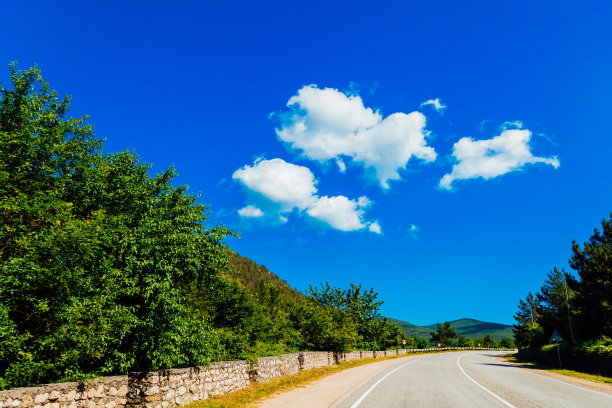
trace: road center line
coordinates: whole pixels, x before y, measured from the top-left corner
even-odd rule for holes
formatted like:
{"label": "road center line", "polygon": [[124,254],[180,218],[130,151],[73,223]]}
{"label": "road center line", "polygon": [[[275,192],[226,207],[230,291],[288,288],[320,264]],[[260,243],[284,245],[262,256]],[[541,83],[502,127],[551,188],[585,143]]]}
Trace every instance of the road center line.
{"label": "road center line", "polygon": [[420,357],[415,359],[414,359],[407,363],[400,366],[388,373],[384,376],[381,378],[364,393],[350,408],[357,408],[360,404],[374,388],[386,378],[390,375],[396,371],[421,359],[425,357]]}
{"label": "road center line", "polygon": [[491,395],[505,405],[510,408],[516,408],[516,407],[500,397],[476,381],[466,373],[460,364],[460,361],[464,355],[462,355],[456,359],[458,360],[456,361],[457,365],[463,374],[471,381],[479,387]]}

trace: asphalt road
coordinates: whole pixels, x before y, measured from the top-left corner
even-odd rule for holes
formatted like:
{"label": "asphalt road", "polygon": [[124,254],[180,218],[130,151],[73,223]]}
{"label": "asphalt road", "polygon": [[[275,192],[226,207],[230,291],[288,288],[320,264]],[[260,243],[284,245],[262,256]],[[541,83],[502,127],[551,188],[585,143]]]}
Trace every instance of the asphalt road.
{"label": "asphalt road", "polygon": [[427,355],[405,361],[401,361],[385,369],[334,403],[333,408],[433,407],[437,408],[448,407],[492,408],[497,407],[516,408],[529,407],[574,408],[582,407],[595,408],[612,408],[612,394],[593,390],[540,375],[503,363],[494,357],[506,352],[474,351]]}

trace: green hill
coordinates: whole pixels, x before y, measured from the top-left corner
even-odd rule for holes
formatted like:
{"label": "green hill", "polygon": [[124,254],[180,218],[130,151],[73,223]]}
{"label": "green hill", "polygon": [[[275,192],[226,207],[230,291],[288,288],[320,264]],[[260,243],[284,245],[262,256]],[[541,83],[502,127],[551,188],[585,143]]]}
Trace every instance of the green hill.
{"label": "green hill", "polygon": [[[487,334],[492,334],[496,341],[500,341],[504,337],[509,338],[513,338],[512,326],[508,325],[490,322],[486,322],[473,319],[466,318],[449,322],[458,334],[470,338],[482,338]],[[407,335],[415,337],[429,338],[430,331],[436,330],[436,324],[432,324],[427,326],[419,326],[400,320],[389,318],[390,322],[397,324],[402,328]]]}

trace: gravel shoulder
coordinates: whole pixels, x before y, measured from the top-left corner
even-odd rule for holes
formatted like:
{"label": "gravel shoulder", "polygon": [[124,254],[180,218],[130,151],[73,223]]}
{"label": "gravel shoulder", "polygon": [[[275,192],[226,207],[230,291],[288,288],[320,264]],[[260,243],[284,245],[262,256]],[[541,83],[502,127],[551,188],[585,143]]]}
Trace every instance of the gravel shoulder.
{"label": "gravel shoulder", "polygon": [[309,384],[300,388],[276,395],[256,405],[262,408],[284,408],[288,407],[301,408],[316,408],[329,407],[344,396],[361,385],[371,377],[390,366],[416,358],[421,357],[418,355],[409,355],[411,356],[377,362],[345,370]]}

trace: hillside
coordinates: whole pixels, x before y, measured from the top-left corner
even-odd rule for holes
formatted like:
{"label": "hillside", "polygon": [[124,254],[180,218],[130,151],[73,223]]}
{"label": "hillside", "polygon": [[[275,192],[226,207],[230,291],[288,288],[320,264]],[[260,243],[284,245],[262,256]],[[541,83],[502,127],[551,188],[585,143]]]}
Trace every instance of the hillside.
{"label": "hillside", "polygon": [[[512,326],[497,323],[480,321],[473,319],[466,318],[449,322],[458,334],[470,338],[482,338],[487,334],[492,334],[496,341],[500,341],[504,337],[509,338],[513,338]],[[388,318],[389,321],[398,325],[402,328],[407,335],[416,337],[429,338],[429,333],[437,328],[435,323],[427,326],[418,326],[404,321]]]}
{"label": "hillside", "polygon": [[248,258],[242,256],[236,252],[230,251],[230,258],[229,262],[230,268],[230,272],[223,272],[227,276],[236,278],[242,282],[251,292],[257,292],[262,283],[274,286],[287,295],[292,296],[302,296],[301,292],[294,289],[284,280],[280,278],[275,274],[269,271],[267,267],[260,265]]}

